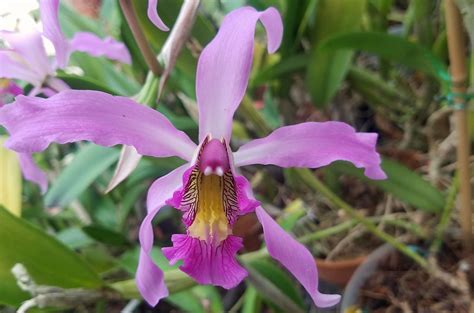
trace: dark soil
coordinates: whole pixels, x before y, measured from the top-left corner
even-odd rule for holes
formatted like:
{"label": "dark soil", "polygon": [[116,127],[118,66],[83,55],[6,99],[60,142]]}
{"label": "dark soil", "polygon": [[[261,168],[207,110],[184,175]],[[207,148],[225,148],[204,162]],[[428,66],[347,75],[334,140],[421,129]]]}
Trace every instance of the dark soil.
{"label": "dark soil", "polygon": [[[439,280],[431,277],[410,259],[397,252],[394,252],[380,263],[379,269],[373,274],[361,289],[361,297],[358,306],[365,311],[373,313],[399,313],[415,312],[424,313],[445,313],[443,312],[458,313],[469,312],[469,303],[466,303],[458,292],[452,289]],[[445,270],[451,273],[456,273],[459,269],[460,247],[457,245],[443,247],[438,260],[440,266]],[[469,257],[466,261],[469,263]]]}

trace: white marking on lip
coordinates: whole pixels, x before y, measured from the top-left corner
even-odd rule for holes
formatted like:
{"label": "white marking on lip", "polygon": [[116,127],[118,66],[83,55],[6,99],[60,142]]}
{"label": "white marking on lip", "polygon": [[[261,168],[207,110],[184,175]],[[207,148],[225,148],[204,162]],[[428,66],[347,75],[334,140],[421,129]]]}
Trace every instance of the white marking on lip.
{"label": "white marking on lip", "polygon": [[218,167],[215,169],[215,173],[219,176],[223,176],[224,172],[222,168],[223,167],[218,166],[220,167]]}

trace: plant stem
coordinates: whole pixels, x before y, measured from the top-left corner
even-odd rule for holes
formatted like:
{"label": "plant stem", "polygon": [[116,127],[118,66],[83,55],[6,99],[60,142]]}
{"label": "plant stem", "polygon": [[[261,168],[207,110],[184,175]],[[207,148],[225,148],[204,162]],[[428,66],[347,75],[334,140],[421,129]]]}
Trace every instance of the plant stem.
{"label": "plant stem", "polygon": [[298,241],[304,244],[313,241],[322,239],[339,233],[348,230],[358,224],[358,221],[357,221],[353,219],[339,224],[335,226],[324,229],[323,230],[308,234],[298,238]]}
{"label": "plant stem", "polygon": [[143,86],[140,90],[133,98],[137,102],[151,107],[155,107],[156,103],[158,87],[158,79],[152,72],[148,72],[145,82]]}
{"label": "plant stem", "polygon": [[435,238],[432,243],[430,247],[430,254],[433,255],[437,253],[442,244],[443,240],[443,236],[447,227],[448,226],[453,207],[455,206],[455,202],[456,198],[459,188],[459,182],[458,175],[456,175],[453,180],[452,185],[450,186],[445,206],[442,213],[439,224],[437,226],[435,232]]}
{"label": "plant stem", "polygon": [[131,30],[139,48],[149,68],[155,76],[160,76],[162,72],[162,68],[156,58],[139,24],[131,1],[129,0],[120,0],[120,5],[129,26]]}
{"label": "plant stem", "polygon": [[472,223],[471,200],[470,174],[469,163],[470,146],[468,124],[468,118],[465,105],[467,101],[465,100],[466,86],[467,72],[465,51],[466,47],[464,37],[461,15],[453,0],[445,0],[445,8],[447,35],[450,64],[452,80],[452,90],[455,95],[461,95],[454,98],[455,104],[459,106],[455,110],[456,130],[458,139],[457,152],[457,162],[460,184],[460,201],[461,207],[460,218],[460,222],[462,229],[464,245],[467,251],[472,251],[473,247],[472,242]]}
{"label": "plant stem", "polygon": [[[196,282],[189,276],[180,270],[178,269],[172,269],[174,270],[165,271],[164,274],[165,283],[168,289],[170,294],[185,290],[192,287],[196,285]],[[140,299],[141,297],[140,293],[137,288],[134,278],[127,280],[115,282],[109,285],[109,287],[118,292],[126,299]]]}
{"label": "plant stem", "polygon": [[319,180],[314,176],[312,172],[306,169],[295,169],[296,173],[302,181],[309,187],[325,196],[334,204],[346,212],[351,217],[363,225],[371,232],[379,238],[390,244],[424,268],[428,268],[428,262],[416,252],[390,235],[377,228],[376,224],[375,224],[367,218],[358,212],[348,204],[341,199]]}
{"label": "plant stem", "polygon": [[241,115],[243,115],[251,122],[255,129],[256,133],[260,136],[265,136],[269,134],[272,130],[270,126],[266,122],[256,109],[252,100],[247,96],[245,96],[240,105],[238,111]]}

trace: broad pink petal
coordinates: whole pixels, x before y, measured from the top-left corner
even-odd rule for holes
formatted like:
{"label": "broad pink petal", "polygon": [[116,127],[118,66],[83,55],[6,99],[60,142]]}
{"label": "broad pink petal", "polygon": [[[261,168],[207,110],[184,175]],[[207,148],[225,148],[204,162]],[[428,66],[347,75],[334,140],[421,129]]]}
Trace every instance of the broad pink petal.
{"label": "broad pink petal", "polygon": [[333,306],[340,301],[340,295],[328,295],[320,293],[318,289],[318,274],[314,257],[311,254],[302,244],[298,242],[282,229],[265,211],[261,206],[256,209],[257,217],[262,225],[264,233],[264,237],[270,256],[277,260],[294,275],[296,279],[300,282],[310,295],[316,306],[321,308]]}
{"label": "broad pink petal", "polygon": [[39,76],[36,72],[32,71],[28,64],[24,62],[22,62],[16,52],[4,50],[0,50],[0,78],[16,79],[25,81],[37,86],[41,85],[42,81],[44,77]]}
{"label": "broad pink petal", "polygon": [[168,31],[169,29],[163,22],[159,16],[157,10],[158,0],[148,0],[148,4],[147,13],[148,17],[153,24],[158,28],[163,31]]}
{"label": "broad pink petal", "polygon": [[315,168],[327,165],[334,161],[339,160],[349,161],[359,168],[365,168],[365,176],[374,179],[385,179],[386,175],[380,167],[381,159],[375,149],[377,134],[373,133],[356,133],[352,127],[342,122],[326,122],[322,123],[308,122],[295,125],[282,127],[274,131],[266,137],[254,140],[244,145],[234,154],[235,166],[243,166],[253,164],[271,164],[283,167],[302,167]]}
{"label": "broad pink petal", "polygon": [[38,152],[47,148],[50,143],[55,142],[62,144],[84,140],[90,141],[103,146],[111,146],[119,144],[134,146],[140,154],[158,157],[178,156],[186,160],[191,160],[196,146],[184,132],[179,131],[159,112],[139,104],[128,98],[115,96],[96,91],[74,90],[66,90],[46,99],[32,97],[18,96],[15,102],[0,109],[0,123],[10,132],[10,138],[6,141],[6,146],[18,152]]}
{"label": "broad pink petal", "polygon": [[75,51],[79,51],[87,53],[92,56],[99,57],[104,56],[110,59],[119,61],[120,62],[128,64],[131,64],[131,57],[129,51],[123,43],[117,41],[110,37],[102,39],[95,35],[91,33],[87,32],[77,32],[71,40],[70,45],[71,52]]}
{"label": "broad pink petal", "polygon": [[154,237],[152,221],[155,216],[164,205],[166,200],[171,197],[174,190],[179,186],[183,172],[189,165],[183,165],[183,166],[156,180],[149,189],[147,200],[148,213],[141,225],[139,235],[141,246],[140,257],[136,277],[137,286],[144,299],[151,305],[154,306],[158,303],[160,299],[167,296],[168,292],[164,282],[163,272],[156,266],[150,256],[150,253],[153,246]]}
{"label": "broad pink petal", "polygon": [[48,180],[46,175],[37,165],[30,154],[26,153],[18,153],[19,158],[19,162],[21,169],[24,178],[36,184],[40,187],[42,193],[46,192],[48,185]]}
{"label": "broad pink petal", "polygon": [[16,52],[21,56],[21,61],[27,64],[30,70],[36,74],[36,76],[45,79],[52,71],[43,43],[41,35],[38,31],[34,30],[27,32],[14,32],[0,31],[0,38],[6,41],[11,49]]}
{"label": "broad pink petal", "polygon": [[201,284],[210,284],[218,286],[228,289],[232,288],[239,284],[247,275],[246,270],[240,266],[236,259],[236,253],[243,245],[241,238],[234,236],[229,236],[224,240],[218,244],[210,243],[186,235],[177,234],[172,236],[173,247],[162,248],[163,254],[170,260],[170,264],[175,264],[178,260],[183,260],[183,265],[179,268]]}
{"label": "broad pink petal", "polygon": [[231,136],[232,118],[245,93],[253,59],[254,36],[257,20],[261,20],[267,32],[268,42],[268,49],[271,54],[280,46],[283,28],[281,18],[276,8],[269,8],[261,13],[250,7],[243,7],[229,13],[224,19],[217,35],[205,48],[202,52],[198,62],[196,82],[196,92],[199,109],[199,140],[201,141],[210,133],[214,139],[224,137],[228,142]]}
{"label": "broad pink petal", "polygon": [[61,30],[58,14],[59,14],[59,0],[40,0],[40,11],[41,19],[43,26],[43,32],[44,36],[50,40],[54,46],[56,54],[56,58],[57,66],[61,68],[65,67],[67,64],[69,56],[69,43],[64,35]]}

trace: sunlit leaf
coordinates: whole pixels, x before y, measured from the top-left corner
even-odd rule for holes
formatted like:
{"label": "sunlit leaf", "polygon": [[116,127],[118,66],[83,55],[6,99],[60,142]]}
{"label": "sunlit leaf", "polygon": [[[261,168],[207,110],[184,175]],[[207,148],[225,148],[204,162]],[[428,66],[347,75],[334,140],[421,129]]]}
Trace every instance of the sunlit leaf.
{"label": "sunlit leaf", "polygon": [[21,201],[22,181],[18,158],[16,153],[3,147],[3,144],[7,137],[0,137],[0,205],[2,205],[15,215],[20,216],[21,212]]}

